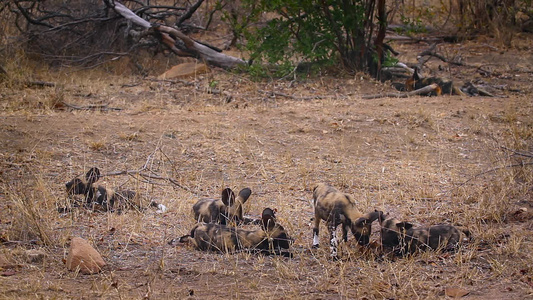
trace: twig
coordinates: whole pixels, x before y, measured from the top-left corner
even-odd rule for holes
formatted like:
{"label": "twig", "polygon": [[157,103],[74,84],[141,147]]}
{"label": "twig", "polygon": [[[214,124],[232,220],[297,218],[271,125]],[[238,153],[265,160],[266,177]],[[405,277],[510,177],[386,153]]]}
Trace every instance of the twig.
{"label": "twig", "polygon": [[531,158],[533,158],[533,153],[526,153],[520,152],[516,150],[507,148],[508,147],[500,146],[500,148],[504,150],[509,151],[517,155],[526,157]]}
{"label": "twig", "polygon": [[119,111],[123,108],[109,107],[106,105],[95,105],[79,106],[67,103],[63,101],[61,103],[67,107],[74,109],[81,110],[100,110],[105,111],[110,110]]}
{"label": "twig", "polygon": [[168,158],[161,150],[158,146],[147,158],[145,163],[140,169],[136,170],[130,170],[118,171],[107,173],[102,175],[102,177],[106,176],[129,175],[138,175],[146,179],[148,178],[151,179],[164,180],[169,182],[174,185],[178,186],[178,187],[191,193],[195,194],[191,189],[181,184],[174,179],[169,177],[164,177],[156,174],[152,174],[144,173],[145,170],[148,170],[148,166],[156,152],[160,151],[164,155]]}
{"label": "twig", "polygon": [[499,170],[508,168],[521,167],[529,165],[533,165],[533,162],[528,162],[526,163],[522,163],[509,165],[500,167],[496,167],[482,172],[475,175],[469,179],[464,182],[459,184],[458,186],[462,186],[475,179],[476,178],[477,178],[488,173],[494,172]]}
{"label": "twig", "polygon": [[409,92],[405,93],[390,93],[384,94],[366,95],[362,96],[362,99],[375,99],[388,97],[397,98],[405,98],[416,95],[421,95],[428,94],[437,89],[438,85],[435,83],[430,85],[429,85],[414,91]]}
{"label": "twig", "polygon": [[323,97],[321,96],[302,96],[300,97],[287,94],[279,92],[271,91],[258,90],[258,92],[264,93],[269,95],[278,96],[284,97],[296,100],[308,100],[323,99]]}

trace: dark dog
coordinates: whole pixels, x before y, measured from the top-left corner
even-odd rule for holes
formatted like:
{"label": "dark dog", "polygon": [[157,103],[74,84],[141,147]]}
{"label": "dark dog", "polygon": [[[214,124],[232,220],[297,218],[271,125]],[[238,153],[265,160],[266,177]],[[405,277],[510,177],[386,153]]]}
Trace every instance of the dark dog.
{"label": "dark dog", "polygon": [[331,256],[337,258],[337,250],[338,242],[336,236],[336,229],[338,225],[342,224],[343,241],[347,241],[348,232],[349,228],[360,245],[366,245],[370,243],[371,226],[372,222],[384,214],[380,211],[376,211],[365,214],[361,213],[357,208],[356,202],[350,195],[340,192],[333,187],[323,183],[319,183],[314,187],[313,194],[315,213],[313,233],[313,247],[319,247],[319,225],[321,220],[326,221],[330,237],[330,242]]}
{"label": "dark dog", "polygon": [[412,77],[408,78],[405,84],[405,89],[408,91],[418,90],[419,89],[432,84],[437,84],[437,89],[429,94],[431,96],[439,96],[443,94],[452,95],[465,95],[459,88],[455,87],[451,80],[445,80],[441,78],[437,77],[429,77],[425,78],[420,75],[418,68],[415,68]]}
{"label": "dark dog", "polygon": [[163,205],[152,201],[148,205],[144,205],[142,199],[136,192],[129,190],[121,190],[117,191],[100,186],[96,186],[95,184],[101,177],[100,169],[93,167],[88,171],[83,179],[77,177],[66,183],[66,188],[68,196],[79,195],[83,195],[84,199],[82,205],[93,210],[108,211],[121,211],[124,209],[143,209],[147,206],[155,207],[160,211],[165,212],[167,208]]}
{"label": "dark dog", "polygon": [[261,229],[255,230],[246,230],[213,223],[200,223],[194,226],[189,235],[182,236],[178,241],[184,243],[189,242],[197,249],[206,251],[207,250],[217,251],[225,253],[233,253],[238,250],[244,249],[249,251],[267,254],[275,254],[279,255],[290,256],[290,253],[286,250],[290,248],[292,240],[287,234],[284,228],[277,223],[273,210],[269,208],[265,208],[262,214],[262,225]]}
{"label": "dark dog", "polygon": [[392,248],[397,246],[400,244],[400,240],[405,236],[405,232],[414,226],[411,223],[399,221],[398,219],[394,218],[388,218],[388,214],[379,220],[381,227],[381,243],[384,247],[388,247]]}
{"label": "dark dog", "polygon": [[225,225],[232,223],[238,224],[245,223],[260,223],[257,221],[243,217],[243,205],[249,198],[252,192],[249,188],[245,188],[240,191],[238,197],[235,197],[235,193],[229,188],[225,188],[221,194],[221,199],[210,199],[208,198],[199,200],[193,207],[193,211],[195,218],[198,222],[213,223],[217,223]]}
{"label": "dark dog", "polygon": [[401,222],[395,218],[386,218],[381,221],[381,239],[383,247],[390,247],[396,249],[395,253],[400,256],[414,253],[418,250],[424,250],[431,249],[436,250],[451,251],[456,250],[462,239],[461,232],[470,238],[470,232],[466,229],[458,228],[448,224],[443,224],[431,226],[424,226],[413,228],[413,224],[406,222]]}

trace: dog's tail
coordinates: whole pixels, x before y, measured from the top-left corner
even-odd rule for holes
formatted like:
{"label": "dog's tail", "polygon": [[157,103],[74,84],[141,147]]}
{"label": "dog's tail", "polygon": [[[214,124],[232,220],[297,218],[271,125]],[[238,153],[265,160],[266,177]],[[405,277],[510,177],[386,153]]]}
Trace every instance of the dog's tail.
{"label": "dog's tail", "polygon": [[152,200],[150,203],[150,206],[156,208],[158,213],[164,213],[169,209],[166,206],[157,202]]}

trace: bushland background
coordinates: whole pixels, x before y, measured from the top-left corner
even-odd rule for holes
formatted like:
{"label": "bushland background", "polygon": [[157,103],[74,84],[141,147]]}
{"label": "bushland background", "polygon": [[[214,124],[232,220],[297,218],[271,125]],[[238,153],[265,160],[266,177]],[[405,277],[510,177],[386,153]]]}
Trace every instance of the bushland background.
{"label": "bushland background", "polygon": [[[124,40],[118,38],[107,45],[107,36],[92,36],[88,46],[110,50],[93,57],[89,52],[70,52],[64,43],[73,42],[72,35],[64,40],[40,39],[48,33],[29,31],[14,4],[27,5],[32,1],[9,1],[1,3],[0,62],[3,73],[0,85],[0,298],[61,298],[176,299],[188,298],[299,299],[403,299],[463,296],[472,299],[526,299],[533,295],[533,177],[532,172],[533,136],[533,37],[527,27],[531,19],[531,1],[387,1],[390,23],[398,27],[387,31],[388,43],[398,52],[397,61],[416,65],[417,55],[438,40],[437,50],[448,62],[433,58],[424,64],[426,74],[451,77],[458,85],[467,81],[490,88],[496,97],[453,96],[363,99],[362,95],[394,92],[390,81],[382,82],[363,72],[345,71],[339,64],[278,77],[269,68],[239,71],[212,68],[206,73],[180,79],[162,80],[156,77],[173,65],[197,60],[178,57],[160,47],[123,51]],[[363,253],[352,240],[341,246],[342,261],[329,260],[325,226],[321,228],[321,249],[311,250],[312,184],[323,181],[355,196],[362,211],[379,209],[419,225],[445,222],[467,226],[474,238],[456,253],[424,253],[408,258],[381,257],[377,251]],[[258,216],[264,207],[276,208],[279,221],[295,240],[293,259],[242,254],[203,253],[184,245],[170,246],[168,240],[186,234],[194,224],[191,207],[199,197],[217,197],[225,186],[238,190],[248,186],[254,191],[244,209],[248,215]],[[95,165],[108,175],[99,183],[111,187],[135,189],[145,197],[164,203],[170,209],[162,214],[154,212],[94,213],[79,208],[61,215],[56,208],[68,205],[64,183]],[[189,36],[227,50],[223,53],[248,59],[244,36],[232,41],[239,29],[232,20],[240,20],[239,3],[214,10],[218,2],[206,0],[190,20],[203,25],[213,16],[208,31],[189,27]],[[90,276],[68,271],[64,264],[71,236],[80,236],[90,241],[108,263],[103,272]],[[34,263],[25,257],[31,248],[45,252],[45,258]],[[372,240],[379,240],[379,227],[375,223]],[[152,5],[176,5],[170,1],[152,1]],[[81,3],[72,2],[78,10],[91,10]],[[489,17],[485,6],[477,5],[496,5]],[[115,26],[102,31],[114,36]],[[112,175],[127,170],[130,174]]]}

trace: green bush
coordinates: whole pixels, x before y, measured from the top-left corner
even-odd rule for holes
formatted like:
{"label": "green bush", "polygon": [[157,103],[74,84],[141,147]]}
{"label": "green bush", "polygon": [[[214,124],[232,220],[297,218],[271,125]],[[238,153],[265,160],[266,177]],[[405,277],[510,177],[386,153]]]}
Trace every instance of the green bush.
{"label": "green bush", "polygon": [[[386,54],[381,48],[386,24],[385,1],[358,0],[331,0],[327,1],[299,0],[261,0],[257,2],[253,0],[244,0],[250,8],[252,2],[256,4],[251,13],[256,16],[268,12],[271,17],[264,26],[256,28],[249,27],[244,32],[247,42],[247,48],[251,53],[251,61],[279,65],[283,65],[286,72],[295,68],[287,68],[287,64],[294,65],[305,62],[310,62],[322,65],[329,65],[339,63],[349,71],[367,71],[376,77]],[[378,38],[374,39],[373,35],[377,34]]]}

